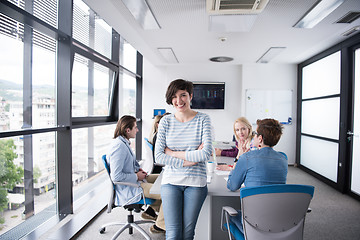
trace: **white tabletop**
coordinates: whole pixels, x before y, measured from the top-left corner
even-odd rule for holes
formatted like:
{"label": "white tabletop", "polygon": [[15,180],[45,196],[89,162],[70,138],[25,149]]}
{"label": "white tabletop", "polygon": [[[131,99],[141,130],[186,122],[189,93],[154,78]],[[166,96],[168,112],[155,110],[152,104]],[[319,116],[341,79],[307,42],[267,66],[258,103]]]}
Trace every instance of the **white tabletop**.
{"label": "white tabletop", "polygon": [[[208,188],[208,195],[213,196],[239,196],[239,190],[234,192],[232,192],[226,188],[227,183],[225,179],[224,178],[228,176],[226,175],[222,175],[225,173],[217,174],[218,173],[219,173],[216,169],[215,172],[211,173],[207,173],[208,176],[211,176],[211,182],[207,184]],[[161,182],[163,171],[162,171],[159,176],[154,183],[150,191],[151,194],[160,194],[161,184]],[[231,164],[231,166],[234,162],[234,158],[227,157],[221,156],[217,156],[216,159],[217,163],[222,163]],[[212,156],[209,161],[213,161],[213,160]]]}

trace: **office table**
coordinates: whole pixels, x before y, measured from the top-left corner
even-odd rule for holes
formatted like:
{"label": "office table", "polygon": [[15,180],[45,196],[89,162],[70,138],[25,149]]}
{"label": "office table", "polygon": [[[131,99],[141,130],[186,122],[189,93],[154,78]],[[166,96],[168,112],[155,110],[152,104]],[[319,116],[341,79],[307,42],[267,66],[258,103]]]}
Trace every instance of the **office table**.
{"label": "office table", "polygon": [[[230,206],[236,209],[240,209],[240,196],[239,190],[235,192],[229,191],[226,186],[226,180],[224,179],[228,175],[219,175],[215,173],[206,173],[211,177],[211,181],[208,185],[208,194],[201,209],[196,228],[195,233],[195,240],[212,239],[227,239],[228,237],[227,232],[222,232],[220,227],[221,221],[221,212],[222,206]],[[150,193],[155,194],[160,194],[162,174],[161,174],[154,183],[153,187],[150,189]],[[225,157],[221,157],[217,156],[216,159],[217,163],[233,164],[233,158]]]}

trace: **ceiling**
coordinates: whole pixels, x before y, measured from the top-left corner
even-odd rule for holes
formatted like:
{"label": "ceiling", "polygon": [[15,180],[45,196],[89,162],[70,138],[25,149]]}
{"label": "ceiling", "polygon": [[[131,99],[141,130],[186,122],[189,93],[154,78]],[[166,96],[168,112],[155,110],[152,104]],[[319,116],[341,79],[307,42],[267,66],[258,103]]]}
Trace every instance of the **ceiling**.
{"label": "ceiling", "polygon": [[[271,63],[297,64],[348,38],[341,35],[353,27],[360,25],[360,18],[351,23],[333,23],[350,11],[360,11],[360,0],[347,0],[312,29],[292,27],[318,0],[270,0],[264,10],[258,15],[254,24],[249,32],[209,32],[209,15],[206,10],[206,0],[146,0],[162,29],[156,30],[144,30],[131,14],[121,0],[108,0],[104,1],[92,0],[84,0],[93,10],[118,32],[141,53],[144,57],[155,65],[169,65],[156,49],[168,47],[172,48],[180,64],[237,64],[254,63],[271,47],[286,47],[286,49],[273,59]],[[234,58],[234,61],[226,63],[211,63],[208,59],[217,56],[225,56]],[[220,41],[221,37],[226,37],[227,41]]]}

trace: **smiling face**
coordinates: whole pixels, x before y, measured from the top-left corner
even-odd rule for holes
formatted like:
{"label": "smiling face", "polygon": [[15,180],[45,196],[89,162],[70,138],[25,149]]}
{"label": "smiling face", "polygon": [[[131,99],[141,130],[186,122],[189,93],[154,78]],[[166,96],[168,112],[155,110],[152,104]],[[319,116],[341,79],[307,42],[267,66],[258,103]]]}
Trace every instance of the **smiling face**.
{"label": "smiling face", "polygon": [[236,122],[234,126],[236,135],[237,135],[237,138],[241,140],[246,140],[248,138],[250,131],[244,124],[240,122]]}
{"label": "smiling face", "polygon": [[192,99],[192,95],[191,95],[185,90],[178,90],[172,98],[172,104],[178,112],[184,112],[190,109],[190,103]]}

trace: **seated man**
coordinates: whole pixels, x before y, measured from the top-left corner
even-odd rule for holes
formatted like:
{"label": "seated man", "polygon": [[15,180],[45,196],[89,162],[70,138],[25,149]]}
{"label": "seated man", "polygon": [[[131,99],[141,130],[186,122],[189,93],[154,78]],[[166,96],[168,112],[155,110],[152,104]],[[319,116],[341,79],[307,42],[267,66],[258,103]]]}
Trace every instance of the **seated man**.
{"label": "seated man", "polygon": [[[274,150],[273,148],[278,142],[282,134],[282,126],[277,120],[271,119],[264,119],[262,120],[257,120],[257,130],[254,134],[253,143],[260,150],[256,151],[249,151],[240,156],[236,165],[235,169],[230,172],[227,184],[227,188],[232,191],[238,190],[244,182],[245,187],[253,187],[274,184],[285,184],[288,170],[288,162],[286,154]],[[243,230],[240,210],[239,215],[230,219],[242,232]]]}
{"label": "seated man", "polygon": [[[114,138],[111,144],[107,157],[107,162],[110,168],[110,173],[112,181],[117,182],[129,182],[138,184],[142,186],[145,197],[149,198],[156,199],[155,203],[150,206],[141,216],[146,219],[156,220],[155,224],[149,228],[151,233],[165,233],[165,225],[161,198],[160,194],[150,194],[149,192],[153,182],[156,180],[157,176],[156,174],[149,175],[141,169],[130,146],[130,139],[135,137],[138,130],[135,117],[126,115],[121,117],[117,124],[114,134]],[[141,200],[141,189],[129,186],[121,185],[116,185],[116,203],[114,204],[121,205],[135,203]],[[159,212],[156,216],[155,210]]]}

